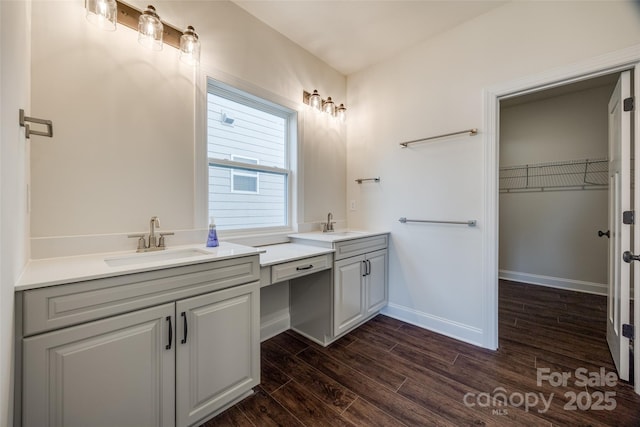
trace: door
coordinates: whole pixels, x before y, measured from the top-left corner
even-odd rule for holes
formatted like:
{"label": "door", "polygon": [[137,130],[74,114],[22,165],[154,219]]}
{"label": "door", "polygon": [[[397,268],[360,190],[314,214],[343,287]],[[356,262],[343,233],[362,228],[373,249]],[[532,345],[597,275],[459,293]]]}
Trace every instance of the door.
{"label": "door", "polygon": [[67,427],[105,426],[169,427],[175,425],[175,356],[170,327],[175,306],[172,303],[23,339],[23,426],[44,427],[50,426]]}
{"label": "door", "polygon": [[178,427],[190,426],[215,412],[244,394],[259,383],[260,377],[259,357],[260,353],[259,320],[259,281],[246,285],[238,286],[183,300],[176,302],[177,330],[176,355],[176,415]]}
{"label": "door", "polygon": [[364,285],[367,268],[364,255],[345,259],[335,262],[334,269],[334,336],[338,336],[360,322],[364,317],[365,312],[364,307]]}
{"label": "door", "polygon": [[367,300],[366,311],[367,316],[368,316],[382,309],[387,304],[387,249],[367,254],[367,263],[368,269],[366,279],[367,290],[366,295]]}
{"label": "door", "polygon": [[609,102],[609,225],[611,232],[609,251],[609,267],[607,313],[607,340],[619,377],[624,380],[629,380],[629,339],[622,335],[622,325],[629,323],[630,296],[630,264],[623,259],[625,251],[631,250],[631,225],[623,223],[623,212],[632,210],[631,193],[631,112],[625,110],[623,101],[631,96],[631,71],[624,71],[621,75]]}

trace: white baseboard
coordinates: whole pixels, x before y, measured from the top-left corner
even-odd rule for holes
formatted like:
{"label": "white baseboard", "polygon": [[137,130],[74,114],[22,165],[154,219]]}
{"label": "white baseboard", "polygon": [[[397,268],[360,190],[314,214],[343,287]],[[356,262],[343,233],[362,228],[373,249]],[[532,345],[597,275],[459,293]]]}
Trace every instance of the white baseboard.
{"label": "white baseboard", "polygon": [[499,270],[499,278],[501,279],[538,285],[574,291],[602,295],[607,295],[607,284],[603,284],[569,279],[525,273],[503,270]]}
{"label": "white baseboard", "polygon": [[260,337],[261,342],[264,341],[290,329],[290,317],[289,310],[285,309],[277,312],[263,318],[261,318]]}
{"label": "white baseboard", "polygon": [[481,329],[422,312],[411,308],[399,305],[390,302],[381,312],[390,317],[451,337],[480,347],[484,341],[483,331]]}

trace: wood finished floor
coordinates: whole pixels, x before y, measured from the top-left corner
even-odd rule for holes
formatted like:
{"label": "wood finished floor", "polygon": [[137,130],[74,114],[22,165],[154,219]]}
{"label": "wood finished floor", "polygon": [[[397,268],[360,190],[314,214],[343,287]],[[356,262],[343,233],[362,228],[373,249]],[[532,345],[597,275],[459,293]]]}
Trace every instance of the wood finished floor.
{"label": "wood finished floor", "polygon": [[[500,348],[495,353],[380,315],[325,349],[290,330],[262,343],[261,365],[262,379],[254,394],[201,426],[461,426],[465,425],[582,426],[640,426],[640,398],[628,384],[576,386],[576,368],[585,368],[588,373],[599,373],[601,368],[615,372],[606,342],[605,297],[501,281],[499,294]],[[572,374],[565,386],[552,387],[547,381],[537,386],[537,368],[549,368],[549,372],[568,372]],[[606,392],[614,392],[615,410],[579,410],[578,405],[588,407],[587,395],[594,397],[594,402]],[[515,405],[483,407],[487,393],[492,396],[503,390]],[[533,404],[533,394],[551,402],[546,413],[542,401],[527,411],[520,405],[520,396],[527,396]],[[583,396],[574,411],[565,409],[572,395]],[[464,404],[465,394],[469,403],[477,403],[473,408]],[[613,404],[602,401],[602,406],[607,407]]]}

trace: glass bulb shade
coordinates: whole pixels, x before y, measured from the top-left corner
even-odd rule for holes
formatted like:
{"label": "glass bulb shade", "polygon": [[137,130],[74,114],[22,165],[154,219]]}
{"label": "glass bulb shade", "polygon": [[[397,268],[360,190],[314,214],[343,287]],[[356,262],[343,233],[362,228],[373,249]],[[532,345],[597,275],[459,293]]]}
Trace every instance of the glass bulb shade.
{"label": "glass bulb shade", "polygon": [[320,96],[317,91],[318,90],[314,90],[312,94],[309,97],[309,105],[314,108],[320,111],[321,111],[322,107],[322,100]]}
{"label": "glass bulb shade", "polygon": [[335,115],[335,105],[331,98],[332,97],[328,97],[326,102],[324,103],[323,107],[323,111],[331,115]]}
{"label": "glass bulb shade", "polygon": [[87,0],[86,5],[86,17],[88,21],[104,30],[111,31],[116,31],[117,15],[117,4],[115,0]]}
{"label": "glass bulb shade", "polygon": [[201,48],[198,35],[197,34],[192,26],[188,26],[183,34],[180,39],[180,59],[184,62],[190,65],[194,65],[200,62],[200,49]]}
{"label": "glass bulb shade", "polygon": [[345,122],[346,120],[346,107],[342,104],[340,104],[336,111],[336,114],[338,118],[341,122]]}
{"label": "glass bulb shade", "polygon": [[138,26],[138,42],[144,46],[154,50],[162,50],[163,36],[163,25],[153,6],[148,6],[146,10],[140,15]]}

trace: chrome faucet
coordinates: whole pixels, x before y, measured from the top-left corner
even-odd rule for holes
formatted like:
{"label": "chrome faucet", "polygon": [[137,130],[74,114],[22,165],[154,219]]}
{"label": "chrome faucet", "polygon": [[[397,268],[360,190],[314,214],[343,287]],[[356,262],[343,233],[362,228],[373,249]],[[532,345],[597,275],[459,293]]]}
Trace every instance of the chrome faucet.
{"label": "chrome faucet", "polygon": [[167,232],[159,233],[160,237],[159,239],[156,238],[155,227],[159,228],[160,226],[159,218],[157,216],[153,216],[150,220],[150,224],[148,240],[149,241],[145,240],[145,234],[136,234],[128,235],[129,238],[138,238],[138,243],[137,252],[146,252],[151,251],[162,250],[166,249],[165,240],[164,236],[169,235],[174,235],[174,232]]}
{"label": "chrome faucet", "polygon": [[148,240],[148,248],[156,248],[157,246],[156,238],[155,233],[155,227],[160,227],[160,223],[158,218],[157,216],[153,216],[150,220],[150,230]]}
{"label": "chrome faucet", "polygon": [[332,232],[334,231],[333,224],[336,222],[332,221],[333,217],[332,213],[330,212],[329,212],[327,217],[327,221],[326,223],[322,223],[323,228],[323,232]]}

